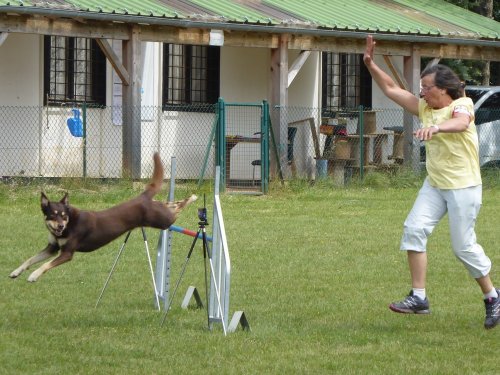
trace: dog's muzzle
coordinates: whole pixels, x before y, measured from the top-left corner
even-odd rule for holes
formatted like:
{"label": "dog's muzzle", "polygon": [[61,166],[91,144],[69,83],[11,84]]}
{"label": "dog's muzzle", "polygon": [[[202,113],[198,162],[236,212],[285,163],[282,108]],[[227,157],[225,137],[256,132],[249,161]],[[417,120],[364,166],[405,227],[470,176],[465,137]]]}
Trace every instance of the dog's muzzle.
{"label": "dog's muzzle", "polygon": [[59,237],[62,235],[66,227],[66,225],[58,223],[51,221],[47,221],[47,223],[46,224],[49,230],[54,236]]}

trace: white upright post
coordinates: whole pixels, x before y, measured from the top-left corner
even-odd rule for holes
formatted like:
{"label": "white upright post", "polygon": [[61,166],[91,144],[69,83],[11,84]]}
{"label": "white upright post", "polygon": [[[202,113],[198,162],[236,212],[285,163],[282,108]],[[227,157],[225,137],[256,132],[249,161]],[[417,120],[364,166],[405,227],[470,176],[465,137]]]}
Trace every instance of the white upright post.
{"label": "white upright post", "polygon": [[[158,298],[163,301],[165,310],[167,308],[169,301],[170,274],[171,264],[172,235],[172,231],[168,230],[161,230],[157,248],[157,257],[155,278],[158,291]],[[174,155],[171,160],[170,188],[168,201],[175,201],[175,187],[176,165],[176,159]]]}
{"label": "white upright post", "polygon": [[[212,322],[221,322],[224,318],[223,326],[228,327],[230,286],[230,273],[231,269],[229,253],[219,196],[220,172],[220,167],[217,165],[215,176],[212,236],[212,249],[211,254],[214,272],[211,282],[209,306],[209,317]],[[219,310],[219,301],[216,294],[216,289],[219,293],[221,306]]]}

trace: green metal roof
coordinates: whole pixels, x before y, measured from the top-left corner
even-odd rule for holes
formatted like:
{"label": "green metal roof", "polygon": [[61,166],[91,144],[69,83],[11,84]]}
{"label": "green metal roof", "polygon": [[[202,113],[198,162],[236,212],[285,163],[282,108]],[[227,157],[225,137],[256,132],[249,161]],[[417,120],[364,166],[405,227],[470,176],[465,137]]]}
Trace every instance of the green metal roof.
{"label": "green metal roof", "polygon": [[428,36],[477,40],[478,39],[500,41],[500,23],[441,0],[253,0],[109,0],[103,1],[81,0],[54,0],[48,1],[0,0],[0,12],[2,7],[15,8],[30,8],[34,12],[38,11],[57,10],[78,13],[79,18],[94,14],[106,14],[127,17],[123,22],[133,22],[132,17],[136,16],[152,18],[191,21],[201,21],[215,24],[222,23],[269,26],[272,33],[272,27],[289,27],[296,31],[297,29],[325,31],[326,30]]}
{"label": "green metal roof", "polygon": [[210,1],[204,0],[192,0],[190,2],[221,16],[226,20],[232,22],[257,23],[263,23],[278,24],[281,20],[271,18],[263,12],[256,11],[247,5],[244,5],[236,1],[228,0],[214,0]]}
{"label": "green metal roof", "polygon": [[59,1],[62,3],[69,4],[74,8],[83,11],[89,12],[110,13],[114,14],[146,16],[163,17],[177,17],[181,15],[173,9],[165,6],[161,2],[154,0],[142,0],[138,1],[132,0],[117,0],[95,1],[73,1]]}

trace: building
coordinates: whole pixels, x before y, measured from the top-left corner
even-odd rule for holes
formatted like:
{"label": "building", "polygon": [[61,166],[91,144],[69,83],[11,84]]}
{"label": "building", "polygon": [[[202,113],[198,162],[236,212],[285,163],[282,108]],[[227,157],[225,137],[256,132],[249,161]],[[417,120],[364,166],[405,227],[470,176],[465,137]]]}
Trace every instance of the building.
{"label": "building", "polygon": [[[322,0],[306,2],[299,0],[192,0],[148,0],[127,2],[126,10],[119,1],[0,1],[0,103],[2,135],[0,139],[0,174],[5,175],[56,175],[62,166],[74,175],[83,168],[91,176],[121,176],[123,171],[135,178],[149,174],[150,156],[148,150],[155,150],[162,144],[164,156],[175,155],[186,162],[185,177],[197,177],[199,164],[188,167],[188,161],[205,157],[205,146],[195,149],[183,147],[189,139],[200,136],[206,146],[214,116],[212,106],[220,96],[229,102],[252,103],[266,100],[270,103],[273,128],[280,159],[286,160],[288,123],[312,117],[316,128],[320,125],[322,112],[348,107],[395,108],[378,91],[364,71],[361,59],[367,34],[375,34],[379,62],[406,88],[418,93],[421,57],[500,60],[500,23],[438,0],[433,3],[407,0],[355,1]],[[82,147],[82,139],[64,131],[73,106],[86,102],[85,117],[93,123]],[[412,145],[411,132],[406,131],[404,152],[406,161],[419,150]],[[397,121],[407,129],[415,127],[412,117],[401,113]],[[310,171],[315,155],[311,153],[302,158],[299,168]],[[176,131],[190,122],[210,124],[187,132]],[[307,153],[313,140],[308,137],[296,150]],[[83,147],[95,150],[82,158],[79,151]],[[162,142],[172,134],[174,138],[168,149]],[[295,112],[290,108],[309,108],[311,113]],[[33,146],[26,147],[27,137]]]}

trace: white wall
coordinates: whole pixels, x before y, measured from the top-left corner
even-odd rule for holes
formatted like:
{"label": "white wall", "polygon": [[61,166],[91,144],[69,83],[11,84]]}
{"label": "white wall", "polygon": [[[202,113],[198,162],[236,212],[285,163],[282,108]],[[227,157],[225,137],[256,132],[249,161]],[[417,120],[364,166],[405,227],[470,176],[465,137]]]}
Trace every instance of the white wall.
{"label": "white wall", "polygon": [[[372,82],[372,107],[376,112],[376,120],[377,132],[385,132],[384,127],[403,126],[404,112],[402,108],[394,102],[386,97],[374,81]],[[388,163],[388,157],[394,153],[394,134],[387,135],[387,144],[383,146],[382,157],[383,162]],[[381,55],[375,55],[375,61],[378,66],[391,77],[395,79]],[[397,70],[402,73],[404,70],[404,62],[402,56],[392,56],[391,59]]]}
{"label": "white wall", "polygon": [[[293,107],[320,108],[320,89],[321,85],[320,78],[320,52],[312,52],[291,84],[288,91],[288,98],[289,106]],[[290,68],[299,54],[299,52],[291,50],[289,53],[289,66]]]}
{"label": "white wall", "polygon": [[0,48],[0,106],[23,106],[40,105],[42,102],[42,86],[43,82],[42,65],[42,53],[43,45],[41,36],[28,34],[20,34],[10,33]]}
{"label": "white wall", "polygon": [[[289,88],[288,93],[289,110],[288,117],[289,122],[304,120],[308,118],[313,118],[316,128],[317,135],[319,130],[321,99],[321,65],[320,52],[312,52],[292,82]],[[294,125],[297,129],[293,147],[293,154],[299,176],[312,177],[315,169],[314,147],[310,125],[308,121],[304,121]],[[299,54],[299,51],[289,51],[289,66],[291,67],[293,63]]]}
{"label": "white wall", "polygon": [[[0,142],[0,174],[5,175],[37,175],[37,169],[39,154],[38,134],[40,133],[42,112],[39,106],[42,98],[41,91],[41,85],[43,77],[41,73],[41,37],[36,35],[20,34],[9,34],[4,42],[0,47],[0,127],[1,131]],[[21,106],[30,106],[22,111],[15,109]]]}
{"label": "white wall", "polygon": [[[223,47],[221,51],[221,96],[227,102],[260,103],[263,99],[270,101],[271,83],[271,50],[261,48]],[[287,109],[287,115],[290,122],[311,117],[318,117],[318,113],[315,109],[320,108],[320,85],[319,52],[313,52],[309,57],[297,75],[289,88],[288,93],[289,104]],[[259,146],[255,144],[242,143],[237,145],[231,152],[231,178],[251,178],[253,173],[253,167],[248,167],[253,159],[259,159]],[[313,167],[314,162],[311,156],[307,157],[305,153],[312,149],[311,133],[308,121],[298,125],[298,131],[294,148],[294,153],[301,162],[298,168],[309,172]],[[246,130],[233,130],[238,135],[250,136],[257,130],[254,120],[248,119],[249,124]],[[291,67],[300,51],[290,50],[288,60]],[[229,123],[227,128],[230,134],[233,124]],[[259,167],[255,178],[259,178]]]}
{"label": "white wall", "polygon": [[270,49],[258,48],[226,47],[222,47],[221,52],[220,83],[220,95],[226,102],[260,102],[268,97],[268,93],[270,85]]}
{"label": "white wall", "polygon": [[[260,102],[265,99],[270,100],[269,95],[271,87],[271,50],[262,48],[222,47],[221,54],[221,96],[227,102]],[[319,90],[320,84],[319,79],[320,75],[319,68],[319,52],[313,52],[295,78],[289,89],[289,106],[308,107],[319,108]],[[300,51],[289,50],[289,66],[291,66]]]}
{"label": "white wall", "polygon": [[[80,175],[82,159],[82,140],[71,136],[67,128],[66,121],[71,115],[70,108],[43,108],[43,36],[10,33],[0,49],[0,127],[2,134],[0,138],[0,175],[59,175],[63,170],[68,175]],[[142,124],[143,154],[143,176],[148,177],[151,167],[150,154],[159,148],[162,152],[163,158],[167,163],[171,155],[178,157],[178,169],[186,172],[182,177],[188,178],[199,175],[199,159],[205,156],[213,121],[213,114],[181,112],[155,113]],[[220,94],[226,102],[251,103],[261,103],[264,99],[268,100],[271,87],[271,50],[262,48],[221,47],[221,85]],[[87,161],[87,175],[92,176],[119,176],[121,172],[121,125],[113,125],[111,107],[104,110],[89,110],[87,117]],[[313,51],[289,88],[288,120],[293,121],[319,116],[321,84],[320,53]],[[161,97],[161,46],[157,42],[145,62],[150,72],[149,87],[144,87],[151,104],[159,105]],[[309,155],[313,147],[308,123],[304,122],[299,128],[293,153],[300,162],[299,169],[310,174],[314,164],[313,155]],[[259,156],[257,144],[241,144],[232,151],[234,159],[231,167],[235,168],[241,164],[243,171],[238,177],[250,179],[252,171],[249,162]],[[235,117],[247,124],[247,130],[233,130],[241,135],[248,136],[259,130],[259,115],[257,110],[246,119],[236,113]],[[373,91],[373,108],[393,108],[399,110],[398,106],[385,98],[374,84]],[[111,66],[108,62],[107,93],[107,105],[113,105]],[[288,58],[290,67],[300,52],[292,49]],[[395,64],[402,70],[403,58],[395,57]],[[377,61],[382,68],[387,70],[381,56],[376,56]],[[186,132],[186,123],[193,123],[192,131]],[[402,118],[391,119],[392,124],[402,123]],[[212,155],[209,155],[208,166],[212,164]],[[193,138],[200,138],[198,143],[193,144]]]}
{"label": "white wall", "polygon": [[[263,48],[221,47],[220,83],[220,95],[227,103],[262,103],[263,99],[267,101],[270,84],[270,50]],[[251,108],[229,107],[226,119],[226,133],[232,135],[251,136],[260,130],[260,111]],[[238,143],[230,152],[230,179],[252,179],[252,171],[251,160],[260,159],[260,145],[252,143]],[[260,178],[260,167],[255,177]]]}
{"label": "white wall", "polygon": [[[372,107],[375,108],[391,109],[398,108],[396,109],[402,108],[392,101],[387,98],[382,92],[373,80],[372,89]],[[393,75],[381,55],[375,55],[375,63],[385,72],[394,79]],[[391,58],[393,63],[398,70],[402,73],[404,69],[404,62],[402,56],[392,56]]]}

